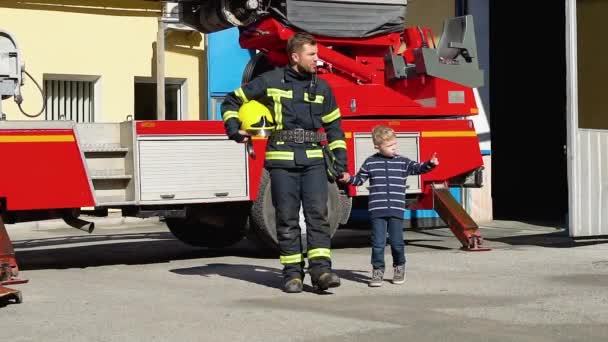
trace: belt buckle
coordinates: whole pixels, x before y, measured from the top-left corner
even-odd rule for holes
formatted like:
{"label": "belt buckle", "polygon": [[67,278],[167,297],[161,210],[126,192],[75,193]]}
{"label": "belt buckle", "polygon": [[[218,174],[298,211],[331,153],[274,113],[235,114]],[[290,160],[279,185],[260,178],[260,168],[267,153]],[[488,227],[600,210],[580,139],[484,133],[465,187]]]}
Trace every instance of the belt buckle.
{"label": "belt buckle", "polygon": [[305,141],[305,133],[304,129],[300,128],[297,128],[293,130],[294,132],[294,142],[300,144],[304,143]]}

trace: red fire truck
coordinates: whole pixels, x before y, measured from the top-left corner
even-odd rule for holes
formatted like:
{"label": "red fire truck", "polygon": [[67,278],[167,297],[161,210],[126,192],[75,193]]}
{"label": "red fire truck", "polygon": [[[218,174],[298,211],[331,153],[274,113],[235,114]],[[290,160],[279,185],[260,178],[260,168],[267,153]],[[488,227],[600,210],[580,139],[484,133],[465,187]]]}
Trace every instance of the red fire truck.
{"label": "red fire truck", "polygon": [[[284,53],[286,41],[299,29],[317,36],[320,62],[318,75],[331,85],[339,105],[348,149],[348,169],[353,172],[373,150],[370,130],[377,124],[389,125],[397,132],[401,153],[415,160],[427,160],[435,151],[442,161],[434,172],[407,179],[411,209],[435,209],[467,250],[482,250],[482,239],[475,223],[449,192],[448,186],[481,187],[482,158],[473,122],[467,118],[478,113],[472,89],[483,84],[483,73],[478,66],[472,16],[446,19],[440,41],[436,43],[429,28],[404,27],[405,1],[216,1],[188,0],[179,3],[182,22],[206,33],[239,25],[241,47],[259,51],[246,68],[243,77],[244,82],[287,61]],[[79,218],[80,208],[87,207],[121,209],[124,216],[162,216],[177,239],[196,246],[221,247],[236,243],[248,232],[270,247],[277,246],[268,175],[262,166],[266,139],[253,139],[251,149],[227,139],[221,121],[129,121],[117,123],[77,123],[69,121],[0,121],[0,147],[4,161],[0,179],[0,258],[2,269],[0,281],[5,284],[17,281],[18,266],[4,224],[61,217],[70,225],[91,232],[94,224]],[[20,102],[21,72],[17,44],[7,33],[1,32],[0,53],[12,67],[0,68],[0,89],[4,100],[12,95]],[[332,182],[328,204],[332,234],[349,219],[352,197],[368,195],[365,187],[340,188]]]}

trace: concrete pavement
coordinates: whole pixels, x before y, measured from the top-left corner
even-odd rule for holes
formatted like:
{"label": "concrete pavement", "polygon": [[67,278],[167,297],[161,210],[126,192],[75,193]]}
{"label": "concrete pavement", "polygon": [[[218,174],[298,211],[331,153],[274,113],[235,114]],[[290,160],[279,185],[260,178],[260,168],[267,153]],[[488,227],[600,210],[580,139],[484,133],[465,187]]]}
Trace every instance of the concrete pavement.
{"label": "concrete pavement", "polygon": [[[496,221],[482,232],[493,251],[472,253],[458,250],[459,243],[446,228],[405,233],[408,263],[406,285],[396,286],[387,281],[382,288],[369,288],[366,284],[369,274],[369,231],[341,229],[334,240],[334,265],[343,280],[342,286],[324,295],[313,294],[308,285],[304,293],[288,295],[280,292],[280,265],[274,257],[245,240],[232,247],[220,250],[192,248],[173,239],[161,222],[144,225],[119,225],[99,228],[91,235],[72,229],[59,228],[35,230],[9,226],[9,233],[14,241],[23,276],[31,279],[28,284],[13,286],[23,291],[24,303],[0,308],[0,330],[13,341],[329,341],[462,341],[604,341],[608,333],[608,246],[601,241],[572,241],[558,228]],[[388,247],[386,258],[390,264],[390,252]]]}

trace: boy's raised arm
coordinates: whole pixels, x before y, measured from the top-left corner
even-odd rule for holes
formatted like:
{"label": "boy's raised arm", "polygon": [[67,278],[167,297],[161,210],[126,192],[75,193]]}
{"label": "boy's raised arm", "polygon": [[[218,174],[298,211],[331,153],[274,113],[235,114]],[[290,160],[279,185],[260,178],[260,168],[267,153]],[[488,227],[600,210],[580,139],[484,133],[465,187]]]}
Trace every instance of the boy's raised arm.
{"label": "boy's raised arm", "polygon": [[426,162],[422,163],[418,163],[414,161],[410,160],[406,166],[406,171],[409,171],[409,174],[413,175],[417,175],[425,173],[430,171],[438,165],[440,163],[439,162],[435,152],[433,154],[430,160]]}

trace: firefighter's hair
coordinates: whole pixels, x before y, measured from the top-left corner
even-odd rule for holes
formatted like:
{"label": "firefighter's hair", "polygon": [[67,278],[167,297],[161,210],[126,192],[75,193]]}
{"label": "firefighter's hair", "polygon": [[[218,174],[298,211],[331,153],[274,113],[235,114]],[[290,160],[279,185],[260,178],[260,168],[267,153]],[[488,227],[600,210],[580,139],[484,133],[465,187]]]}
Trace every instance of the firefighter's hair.
{"label": "firefighter's hair", "polygon": [[310,34],[303,32],[298,32],[288,39],[286,50],[290,59],[292,53],[297,53],[305,44],[316,45],[317,43],[315,38]]}
{"label": "firefighter's hair", "polygon": [[393,129],[389,127],[383,125],[379,125],[375,127],[374,126],[372,133],[373,142],[375,146],[380,146],[383,142],[396,138],[396,135]]}

